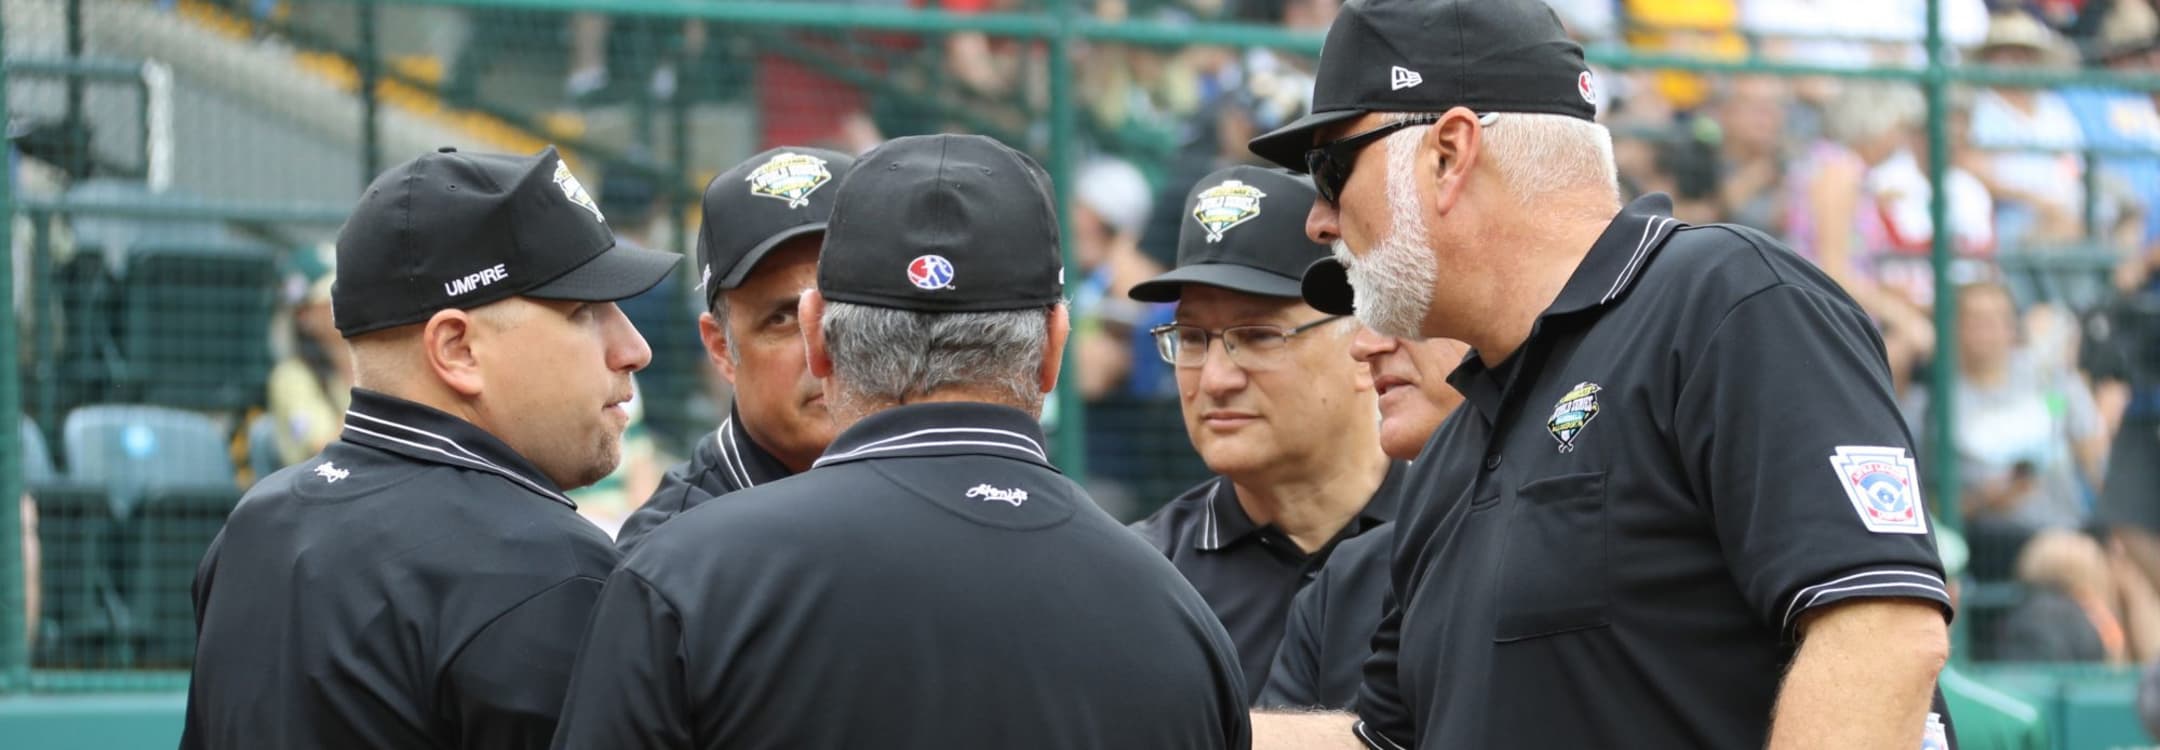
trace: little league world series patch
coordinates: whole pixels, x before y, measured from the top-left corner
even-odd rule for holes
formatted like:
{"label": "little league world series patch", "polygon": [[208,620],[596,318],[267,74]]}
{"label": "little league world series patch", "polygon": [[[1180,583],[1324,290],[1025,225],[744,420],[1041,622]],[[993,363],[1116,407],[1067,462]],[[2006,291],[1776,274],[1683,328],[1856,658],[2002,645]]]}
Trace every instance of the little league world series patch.
{"label": "little league world series patch", "polygon": [[1200,192],[1195,202],[1193,217],[1205,230],[1207,243],[1220,242],[1228,230],[1245,223],[1260,215],[1262,210],[1261,199],[1267,195],[1255,187],[1238,180],[1229,180]]}
{"label": "little league world series patch", "polygon": [[1602,386],[1589,382],[1582,382],[1570,389],[1556,405],[1547,423],[1548,431],[1558,443],[1560,453],[1572,452],[1575,442],[1583,430],[1600,412],[1598,395],[1602,390]]}
{"label": "little league world series patch", "polygon": [[783,152],[772,157],[751,172],[745,179],[750,185],[751,192],[756,195],[785,201],[791,209],[808,206],[809,196],[832,179],[825,160],[813,156],[791,152]]}
{"label": "little league world series patch", "polygon": [[1833,469],[1866,528],[1877,533],[1926,534],[1927,528],[1918,486],[1916,463],[1903,448],[1872,446],[1837,446],[1829,460]]}

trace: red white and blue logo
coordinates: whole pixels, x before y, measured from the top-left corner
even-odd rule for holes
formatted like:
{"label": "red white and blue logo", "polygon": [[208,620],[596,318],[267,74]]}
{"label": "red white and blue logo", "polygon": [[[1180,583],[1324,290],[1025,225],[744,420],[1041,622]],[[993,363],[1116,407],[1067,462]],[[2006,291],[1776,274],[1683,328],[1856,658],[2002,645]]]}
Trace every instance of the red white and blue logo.
{"label": "red white and blue logo", "polygon": [[1878,533],[1927,534],[1926,519],[1917,482],[1917,466],[1903,448],[1871,446],[1838,446],[1830,460],[1842,486],[1867,530]]}
{"label": "red white and blue logo", "polygon": [[927,254],[913,259],[908,266],[908,278],[913,285],[924,290],[939,290],[952,288],[955,272],[954,267],[950,261],[939,255]]}

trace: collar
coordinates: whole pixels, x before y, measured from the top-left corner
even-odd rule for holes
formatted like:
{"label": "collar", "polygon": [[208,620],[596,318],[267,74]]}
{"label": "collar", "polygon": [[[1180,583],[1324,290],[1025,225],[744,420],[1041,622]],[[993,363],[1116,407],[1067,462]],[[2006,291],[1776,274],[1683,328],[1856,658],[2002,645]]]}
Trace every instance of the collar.
{"label": "collar", "polygon": [[731,406],[730,415],[713,434],[720,476],[737,491],[785,478],[792,474],[782,462],[767,451],[753,439],[744,427],[739,410]]}
{"label": "collar", "polygon": [[1043,448],[1044,438],[1039,423],[1018,409],[985,403],[936,402],[898,406],[872,414],[843,431],[813,465],[812,469],[861,460],[906,457],[973,455],[999,456],[1029,462],[1056,471]]}
{"label": "collar", "polygon": [[1595,242],[1554,302],[1541,317],[1566,315],[1603,306],[1618,298],[1630,288],[1652,256],[1682,223],[1672,217],[1672,200],[1661,192],[1644,195],[1624,207]]}
{"label": "collar", "polygon": [[351,404],[344,418],[343,441],[391,452],[417,461],[493,473],[574,509],[578,506],[532,464],[494,436],[467,421],[425,405],[362,388],[352,388]]}
{"label": "collar", "polygon": [[[1209,486],[1203,505],[1199,532],[1194,539],[1194,548],[1204,551],[1217,551],[1233,545],[1265,528],[1255,523],[1243,508],[1237,497],[1235,487],[1229,479],[1219,476]],[[1338,541],[1394,519],[1399,501],[1396,488],[1408,465],[1400,461],[1391,461],[1382,482],[1355,519],[1336,535]]]}

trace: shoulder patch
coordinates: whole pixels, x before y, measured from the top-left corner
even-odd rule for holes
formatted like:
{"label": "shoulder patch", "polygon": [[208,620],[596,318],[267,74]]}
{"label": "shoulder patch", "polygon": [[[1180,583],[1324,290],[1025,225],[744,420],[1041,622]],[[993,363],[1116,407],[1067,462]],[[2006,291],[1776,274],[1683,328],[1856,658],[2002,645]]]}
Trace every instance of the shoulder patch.
{"label": "shoulder patch", "polygon": [[1927,527],[1917,481],[1918,475],[1916,463],[1903,448],[1875,446],[1837,446],[1829,459],[1832,467],[1865,527],[1874,533],[1927,534]]}

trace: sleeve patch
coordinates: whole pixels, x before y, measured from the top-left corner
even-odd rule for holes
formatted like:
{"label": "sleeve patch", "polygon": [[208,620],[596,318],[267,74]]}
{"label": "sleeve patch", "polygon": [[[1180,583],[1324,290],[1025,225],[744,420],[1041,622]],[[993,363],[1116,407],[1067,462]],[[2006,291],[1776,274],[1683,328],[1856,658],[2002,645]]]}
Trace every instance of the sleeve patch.
{"label": "sleeve patch", "polygon": [[1872,446],[1838,446],[1828,460],[1865,527],[1873,533],[1925,535],[1928,530],[1919,491],[1917,465],[1904,448]]}

